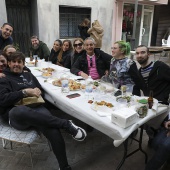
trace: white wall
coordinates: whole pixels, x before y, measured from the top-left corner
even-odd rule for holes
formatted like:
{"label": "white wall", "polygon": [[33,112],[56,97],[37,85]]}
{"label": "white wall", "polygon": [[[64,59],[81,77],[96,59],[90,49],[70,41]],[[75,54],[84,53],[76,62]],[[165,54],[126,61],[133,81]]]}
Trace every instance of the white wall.
{"label": "white wall", "polygon": [[59,38],[59,5],[65,5],[75,7],[87,7],[91,8],[91,22],[92,22],[97,19],[98,19],[101,25],[103,26],[104,30],[103,43],[102,50],[103,50],[109,53],[111,52],[110,48],[112,45],[112,31],[113,13],[113,9],[115,0],[77,0],[70,0],[72,1],[64,0],[37,0],[38,12],[39,31],[39,35],[40,39],[48,44],[49,48],[51,48],[55,39]]}
{"label": "white wall", "polygon": [[7,22],[6,8],[5,0],[0,0],[0,27],[6,22]]}

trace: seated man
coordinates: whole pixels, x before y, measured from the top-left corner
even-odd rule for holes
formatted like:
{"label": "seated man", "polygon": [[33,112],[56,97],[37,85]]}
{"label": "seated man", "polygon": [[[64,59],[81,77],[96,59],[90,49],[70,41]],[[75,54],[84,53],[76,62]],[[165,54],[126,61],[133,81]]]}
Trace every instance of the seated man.
{"label": "seated man", "polygon": [[13,26],[9,23],[4,23],[2,27],[1,26],[0,35],[0,50],[3,50],[5,46],[13,43],[13,40],[11,36],[13,31]]}
{"label": "seated man", "polygon": [[41,86],[36,78],[29,72],[23,72],[23,69],[25,61],[25,56],[20,52],[14,52],[9,56],[8,61],[8,66],[10,67],[5,69],[4,72],[6,76],[0,79],[0,112],[1,116],[5,121],[10,122],[11,126],[19,130],[25,130],[30,128],[34,128],[38,130],[44,134],[50,142],[54,153],[59,163],[60,170],[71,170],[71,167],[68,165],[65,148],[65,144],[62,136],[59,129],[65,129],[69,133],[70,133],[75,140],[82,141],[86,138],[86,132],[81,128],[75,125],[70,121],[64,119],[60,119],[54,116],[52,116],[50,112],[42,105],[38,105],[33,107],[25,105],[16,105],[19,101],[27,97],[39,97],[44,94]]}
{"label": "seated man", "polygon": [[45,59],[45,61],[48,61],[50,56],[50,52],[49,49],[45,43],[39,40],[40,39],[36,36],[32,36],[31,39],[31,44],[30,53],[32,53],[32,57],[34,55],[39,55],[37,56],[41,59]]}
{"label": "seated man", "polygon": [[93,38],[89,37],[85,39],[84,43],[84,47],[85,51],[82,55],[82,56],[78,58],[76,62],[72,65],[71,72],[76,75],[82,76],[85,79],[87,79],[89,75],[90,76],[95,80],[96,79],[100,79],[109,69],[112,56],[100,50],[96,49],[95,48],[95,42]]}

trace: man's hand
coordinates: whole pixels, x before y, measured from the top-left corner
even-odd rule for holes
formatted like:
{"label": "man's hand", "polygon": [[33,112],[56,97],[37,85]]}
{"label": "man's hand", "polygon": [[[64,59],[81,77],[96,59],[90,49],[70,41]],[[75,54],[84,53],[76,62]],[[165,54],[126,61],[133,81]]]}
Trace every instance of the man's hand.
{"label": "man's hand", "polygon": [[170,121],[167,121],[167,123],[166,121],[164,125],[167,130],[170,130]]}
{"label": "man's hand", "polygon": [[41,95],[41,90],[38,88],[33,88],[35,89],[30,88],[26,88],[28,89],[25,89],[26,93],[29,97],[35,97],[33,96],[38,97]]}
{"label": "man's hand", "polygon": [[88,77],[88,75],[86,73],[82,72],[81,71],[81,75],[79,76],[81,76],[85,79],[89,78]]}
{"label": "man's hand", "polygon": [[0,78],[5,77],[5,74],[1,73],[0,74]]}

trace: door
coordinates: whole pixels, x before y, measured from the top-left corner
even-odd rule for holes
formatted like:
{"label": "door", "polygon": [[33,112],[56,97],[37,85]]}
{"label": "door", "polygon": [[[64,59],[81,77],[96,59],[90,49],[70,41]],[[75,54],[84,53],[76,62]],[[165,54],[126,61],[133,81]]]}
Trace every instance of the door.
{"label": "door", "polygon": [[14,42],[15,47],[16,47],[26,55],[28,54],[28,52],[30,44],[30,38],[32,30],[31,19],[31,14],[30,16],[31,10],[31,1],[29,0],[6,0],[6,5],[8,22],[10,23],[14,26],[14,30],[12,35]]}
{"label": "door", "polygon": [[153,10],[145,9],[143,11],[141,23],[140,34],[140,38],[139,45],[141,45],[150,46],[151,38],[152,25],[153,21]]}

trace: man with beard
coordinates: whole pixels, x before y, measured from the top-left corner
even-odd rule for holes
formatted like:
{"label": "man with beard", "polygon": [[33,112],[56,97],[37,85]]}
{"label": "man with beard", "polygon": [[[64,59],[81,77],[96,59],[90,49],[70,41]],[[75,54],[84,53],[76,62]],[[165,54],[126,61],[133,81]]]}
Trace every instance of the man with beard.
{"label": "man with beard", "polygon": [[13,31],[13,26],[9,23],[4,23],[2,27],[1,26],[0,35],[0,50],[3,50],[5,46],[6,46],[13,43],[13,40],[11,36]]}
{"label": "man with beard", "polygon": [[30,52],[32,53],[32,57],[34,55],[39,55],[37,56],[41,59],[45,59],[45,61],[48,61],[50,56],[50,52],[49,49],[45,43],[39,40],[40,39],[36,36],[32,36],[31,39],[31,45]]}
{"label": "man with beard", "polygon": [[[142,79],[141,88],[144,94],[144,96],[149,96],[149,93],[152,89],[153,93],[153,97],[157,99],[160,102],[164,104],[168,104],[168,99],[170,92],[170,67],[166,64],[160,61],[156,61],[154,62],[149,60],[149,50],[146,46],[142,45],[141,45],[136,48],[136,59],[141,66],[139,70],[141,79]],[[164,124],[164,128],[160,130],[158,132],[158,128],[160,129],[160,126],[163,121],[167,115],[167,113],[162,113],[162,114],[149,121],[145,126],[146,132],[148,134],[149,138],[148,145],[153,147],[157,150],[156,151],[152,158],[147,164],[145,168],[145,170],[158,170],[166,161],[170,156],[169,152],[170,144],[170,135],[169,131],[170,121]]]}
{"label": "man with beard", "polygon": [[144,95],[145,96],[149,96],[149,93],[152,89],[153,93],[153,97],[157,99],[159,101],[164,104],[168,104],[168,99],[170,91],[170,67],[166,64],[160,61],[158,61],[154,62],[149,60],[149,55],[150,57],[149,50],[146,46],[142,45],[141,45],[136,48],[136,59],[141,66],[140,70],[139,68],[140,75],[142,79],[141,90],[143,91]]}

